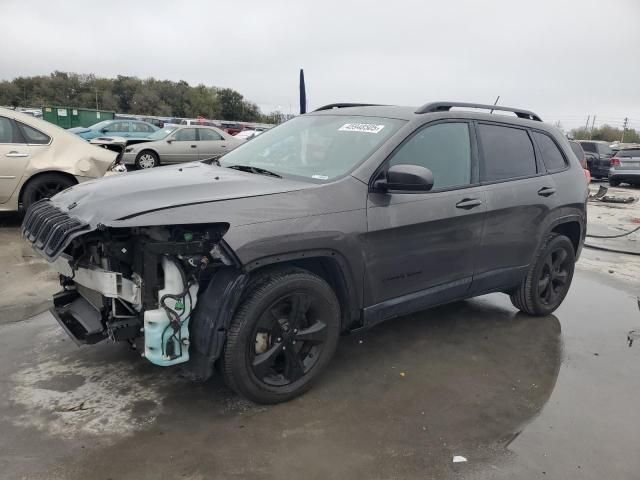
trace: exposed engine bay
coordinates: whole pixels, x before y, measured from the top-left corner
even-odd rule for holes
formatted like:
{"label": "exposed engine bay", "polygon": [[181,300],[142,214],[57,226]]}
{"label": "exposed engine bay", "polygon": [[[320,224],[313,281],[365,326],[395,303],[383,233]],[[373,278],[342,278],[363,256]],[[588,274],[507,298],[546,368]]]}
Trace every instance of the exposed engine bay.
{"label": "exposed engine bay", "polygon": [[220,241],[227,228],[225,224],[115,228],[103,227],[75,237],[53,262],[54,266],[60,273],[60,279],[63,290],[54,296],[54,306],[52,312],[62,326],[79,343],[95,343],[106,339],[128,342],[136,348],[144,348],[143,356],[156,365],[167,366],[189,361],[189,323],[197,304],[199,291],[203,291],[217,269],[232,262],[220,245]]}

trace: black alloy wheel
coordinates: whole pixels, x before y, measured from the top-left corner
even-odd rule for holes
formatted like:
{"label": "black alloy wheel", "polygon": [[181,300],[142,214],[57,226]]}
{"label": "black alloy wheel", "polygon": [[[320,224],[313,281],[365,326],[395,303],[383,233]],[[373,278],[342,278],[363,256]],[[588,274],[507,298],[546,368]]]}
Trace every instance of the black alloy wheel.
{"label": "black alloy wheel", "polygon": [[221,365],[226,383],[238,393],[257,403],[272,404],[289,400],[307,391],[328,365],[336,349],[341,327],[340,305],[332,288],[320,277],[308,271],[293,267],[283,269],[272,269],[255,275],[243,296],[229,327]]}
{"label": "black alloy wheel", "polygon": [[547,254],[540,273],[540,277],[538,283],[538,295],[541,303],[551,306],[556,304],[558,299],[566,294],[570,274],[573,270],[572,262],[570,262],[568,253],[563,247],[559,247]]}
{"label": "black alloy wheel", "polygon": [[306,293],[299,292],[285,295],[277,300],[263,312],[255,327],[255,345],[248,344],[248,353],[253,373],[257,379],[269,385],[280,386],[290,384],[300,379],[314,367],[321,355],[326,340],[328,327],[312,296]]}

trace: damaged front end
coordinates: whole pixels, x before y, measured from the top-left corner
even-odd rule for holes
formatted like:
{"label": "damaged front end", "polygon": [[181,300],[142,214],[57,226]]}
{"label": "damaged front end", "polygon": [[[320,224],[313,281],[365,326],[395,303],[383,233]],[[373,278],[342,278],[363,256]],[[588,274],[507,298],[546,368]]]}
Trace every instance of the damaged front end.
{"label": "damaged front end", "polygon": [[63,290],[54,296],[54,306],[51,311],[65,331],[78,343],[95,343],[106,339],[129,342],[133,346],[144,346],[144,356],[154,364],[166,366],[187,362],[189,358],[190,326],[198,300],[198,294],[206,289],[217,271],[234,263],[234,257],[221,239],[230,226],[225,223],[120,228],[108,227],[100,224],[92,227],[45,200],[32,205],[23,222],[23,235],[41,255],[48,259],[59,273]]}

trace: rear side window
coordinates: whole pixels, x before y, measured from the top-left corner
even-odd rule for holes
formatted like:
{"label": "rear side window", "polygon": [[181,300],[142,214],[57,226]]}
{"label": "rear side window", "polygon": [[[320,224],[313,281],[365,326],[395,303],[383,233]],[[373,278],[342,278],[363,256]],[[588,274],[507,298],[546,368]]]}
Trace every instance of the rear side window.
{"label": "rear side window", "polygon": [[521,129],[494,125],[480,124],[478,128],[483,154],[483,161],[481,165],[481,180],[487,182],[535,175],[537,171],[533,145],[526,131]]}
{"label": "rear side window", "polygon": [[587,142],[580,142],[580,143],[582,147],[585,152],[597,153],[596,144]]}
{"label": "rear side window", "polygon": [[11,120],[5,117],[0,117],[0,144],[23,143],[20,135],[15,128]]}
{"label": "rear side window", "polygon": [[638,149],[632,149],[628,150],[621,150],[617,152],[615,156],[621,158],[623,158],[640,157],[640,150]]}
{"label": "rear side window", "polygon": [[607,155],[611,155],[614,153],[613,152],[609,146],[610,145],[602,144],[598,144],[598,149],[601,154]]}
{"label": "rear side window", "polygon": [[532,132],[534,138],[540,151],[545,166],[548,171],[556,171],[565,168],[567,164],[561,152],[554,141],[547,135],[539,132]]}
{"label": "rear side window", "polygon": [[213,130],[209,129],[198,129],[199,137],[200,141],[216,141],[223,140],[223,137],[219,134]]}
{"label": "rear side window", "polygon": [[432,171],[434,180],[434,189],[452,188],[470,184],[471,158],[469,128],[467,123],[442,123],[424,128],[411,137],[391,158],[389,165],[406,164],[412,164],[426,167]]}

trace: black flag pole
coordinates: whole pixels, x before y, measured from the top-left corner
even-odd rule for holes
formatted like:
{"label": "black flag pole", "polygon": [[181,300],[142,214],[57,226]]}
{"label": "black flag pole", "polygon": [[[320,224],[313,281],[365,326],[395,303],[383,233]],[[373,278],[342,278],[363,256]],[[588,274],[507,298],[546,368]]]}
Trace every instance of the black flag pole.
{"label": "black flag pole", "polygon": [[304,76],[304,72],[303,69],[300,69],[299,80],[299,85],[300,107],[300,114],[305,114],[307,106],[306,91]]}

